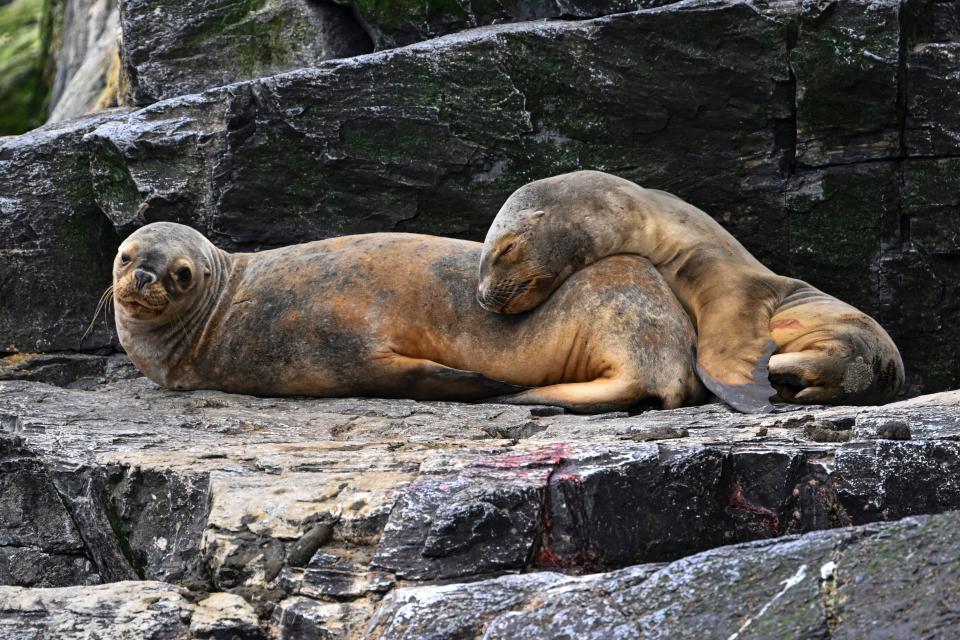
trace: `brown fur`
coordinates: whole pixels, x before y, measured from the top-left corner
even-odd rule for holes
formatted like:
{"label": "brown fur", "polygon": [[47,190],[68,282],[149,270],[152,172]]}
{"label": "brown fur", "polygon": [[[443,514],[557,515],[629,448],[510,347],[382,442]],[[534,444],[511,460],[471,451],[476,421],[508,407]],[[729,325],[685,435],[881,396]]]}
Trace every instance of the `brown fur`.
{"label": "brown fur", "polygon": [[[549,302],[530,314],[514,317],[486,313],[475,299],[479,243],[409,234],[374,234],[342,237],[251,254],[229,254],[214,247],[201,234],[179,224],[156,223],[136,231],[121,245],[114,267],[116,318],[121,341],[136,366],[159,384],[176,389],[212,388],[259,395],[374,396],[470,400],[517,392],[499,401],[563,406],[576,411],[596,411],[627,407],[645,400],[657,400],[668,408],[701,401],[703,390],[693,370],[694,329],[664,282],[646,260],[623,255],[603,261],[573,277]],[[136,273],[144,280],[157,279],[138,290]]]}
{"label": "brown fur", "polygon": [[660,271],[694,321],[698,334],[698,370],[708,388],[733,406],[744,411],[768,411],[771,397],[794,402],[879,403],[891,400],[902,386],[904,375],[900,353],[886,332],[871,317],[799,280],[778,276],[765,267],[706,213],[668,193],[640,187],[624,179],[594,171],[582,171],[533,182],[511,195],[492,224],[484,245],[478,296],[486,309],[513,314],[536,307],[569,276],[585,265],[615,254],[634,254],[646,257]]}

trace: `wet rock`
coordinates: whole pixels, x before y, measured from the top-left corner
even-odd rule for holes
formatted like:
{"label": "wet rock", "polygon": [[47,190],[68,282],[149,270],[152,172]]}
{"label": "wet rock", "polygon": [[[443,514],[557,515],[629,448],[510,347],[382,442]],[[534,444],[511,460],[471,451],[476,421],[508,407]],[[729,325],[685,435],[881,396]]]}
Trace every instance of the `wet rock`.
{"label": "wet rock", "polygon": [[238,81],[316,65],[323,60],[353,56],[373,50],[369,38],[350,11],[329,2],[298,0],[256,0],[187,2],[146,0],[120,0],[123,35],[123,61],[130,83],[131,100],[141,105]]}
{"label": "wet rock", "polygon": [[[397,589],[386,597],[371,623],[369,638],[526,638],[559,636],[575,631],[577,638],[642,637],[646,638],[821,637],[948,637],[943,633],[952,623],[952,611],[941,604],[957,597],[957,513],[952,513],[860,529],[845,529],[781,541],[746,544],[709,551],[663,566],[644,565],[610,573],[579,577],[545,573],[510,576],[474,583]],[[877,601],[896,602],[897,607],[873,607]]]}
{"label": "wet rock", "polygon": [[816,166],[895,157],[899,152],[898,78],[900,43],[900,0],[848,0],[850,1],[799,2],[796,26],[796,41],[791,49],[790,58],[796,85],[796,160],[801,165]]}

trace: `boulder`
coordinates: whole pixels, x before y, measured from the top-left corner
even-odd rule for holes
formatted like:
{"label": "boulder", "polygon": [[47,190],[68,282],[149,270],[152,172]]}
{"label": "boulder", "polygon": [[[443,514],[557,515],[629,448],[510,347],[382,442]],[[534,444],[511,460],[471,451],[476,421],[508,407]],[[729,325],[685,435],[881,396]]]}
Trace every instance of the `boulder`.
{"label": "boulder", "polygon": [[193,2],[174,0],[120,0],[124,70],[128,77],[130,97],[134,104],[148,104],[162,99],[200,91],[206,88],[304,67],[315,66],[323,60],[353,56],[373,50],[369,37],[349,10],[332,3],[313,0],[205,0]]}

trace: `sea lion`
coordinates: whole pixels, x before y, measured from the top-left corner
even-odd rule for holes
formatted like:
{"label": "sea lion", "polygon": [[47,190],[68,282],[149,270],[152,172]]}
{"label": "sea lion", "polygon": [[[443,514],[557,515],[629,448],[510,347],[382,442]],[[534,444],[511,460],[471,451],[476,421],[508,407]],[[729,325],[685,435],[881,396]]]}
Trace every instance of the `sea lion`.
{"label": "sea lion", "polygon": [[258,395],[363,396],[466,400],[498,397],[497,402],[558,405],[579,413],[621,409],[649,399],[669,408],[700,401],[704,393],[693,369],[694,329],[673,294],[646,260],[619,255],[581,272],[535,312],[514,318],[485,312],[474,299],[480,243],[420,235],[393,233],[347,236],[254,253],[228,253],[217,248],[198,232],[184,225],[162,222],[141,227],[122,243],[114,263],[113,290],[118,338],[134,364],[157,384],[174,389],[211,388]]}
{"label": "sea lion", "polygon": [[670,193],[641,187],[627,180],[597,171],[581,171],[532,182],[513,193],[499,211],[486,237],[480,264],[478,299],[487,310],[510,314],[533,309],[573,273],[596,261],[619,253],[646,256],[664,277],[693,320],[698,333],[697,369],[707,387],[734,408],[748,413],[770,410],[769,399],[806,403],[879,404],[893,399],[904,382],[903,362],[894,343],[875,319],[800,280],[779,276],[757,261],[739,242],[706,213]]}

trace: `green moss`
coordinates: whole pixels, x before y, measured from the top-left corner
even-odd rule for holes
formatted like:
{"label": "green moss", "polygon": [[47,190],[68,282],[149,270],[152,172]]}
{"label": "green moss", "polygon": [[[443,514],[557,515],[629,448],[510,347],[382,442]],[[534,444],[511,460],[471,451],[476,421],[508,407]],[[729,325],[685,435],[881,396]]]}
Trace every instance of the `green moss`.
{"label": "green moss", "polygon": [[45,57],[43,52],[42,39],[44,19],[44,0],[16,0],[0,8],[0,135],[18,134],[37,126],[45,119],[44,106],[47,96],[47,87],[44,81],[44,69]]}

